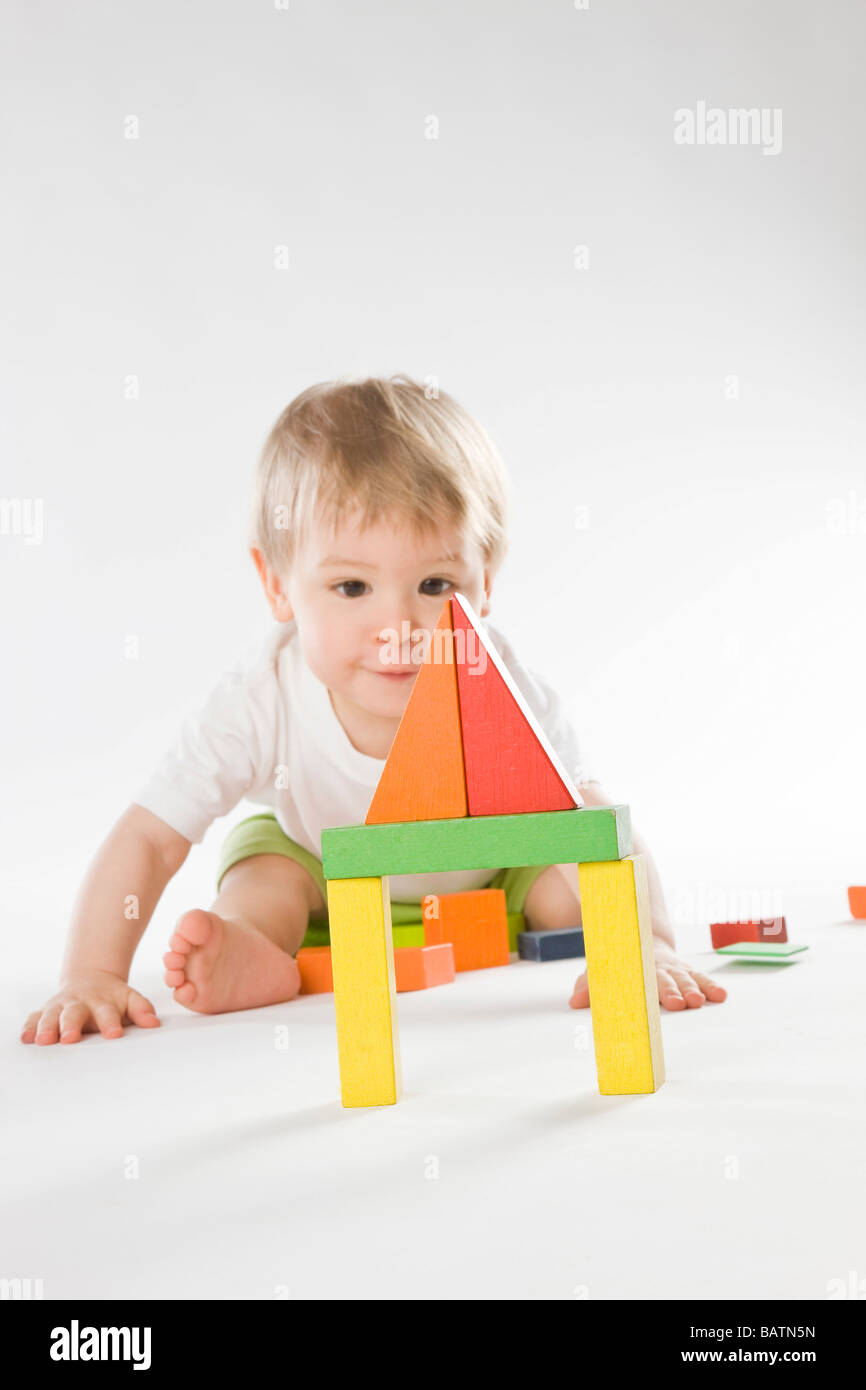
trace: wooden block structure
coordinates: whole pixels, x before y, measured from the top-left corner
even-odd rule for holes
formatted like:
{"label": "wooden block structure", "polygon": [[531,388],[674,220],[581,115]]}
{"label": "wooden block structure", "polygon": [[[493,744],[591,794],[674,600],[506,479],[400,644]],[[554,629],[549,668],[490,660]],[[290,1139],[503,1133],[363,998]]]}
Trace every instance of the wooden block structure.
{"label": "wooden block structure", "polygon": [[[394,1104],[400,1093],[395,989],[379,925],[379,894],[359,899],[357,885],[387,884],[388,875],[477,867],[486,853],[476,827],[490,826],[489,857],[495,867],[558,863],[577,863],[599,1089],[602,1094],[653,1093],[664,1081],[659,1012],[644,857],[632,853],[628,808],[621,805],[557,812],[433,822],[439,831],[432,844],[425,843],[421,822],[410,825],[338,827],[322,831],[323,860],[334,954],[335,999],[347,996],[347,1007],[337,1013],[342,1102],[345,1107]],[[376,953],[361,965],[358,955],[360,940],[369,940]],[[352,943],[352,952],[337,951],[337,942]]]}
{"label": "wooden block structure", "polygon": [[469,891],[427,896],[422,900],[426,943],[431,944],[441,942],[452,943],[456,972],[507,965],[511,962],[505,894],[502,889],[481,889]]}
{"label": "wooden block structure", "polygon": [[739,942],[775,941],[785,943],[788,939],[785,917],[771,919],[751,920],[739,922],[718,922],[710,924],[711,940],[714,949]]}
{"label": "wooden block structure", "polygon": [[856,919],[866,919],[866,886],[849,886],[848,891],[848,898],[851,915]]}
{"label": "wooden block structure", "polygon": [[520,958],[525,960],[540,961],[584,957],[585,953],[582,928],[564,928],[560,929],[539,930],[520,933],[517,939]]}
{"label": "wooden block structure", "polygon": [[[328,902],[342,1103],[347,1107],[395,1104],[401,1091],[393,933],[390,927],[389,877],[395,875],[558,864],[577,864],[599,1091],[603,1094],[653,1093],[664,1081],[659,1008],[644,857],[633,853],[628,806],[587,807],[464,595],[456,593],[443,607],[436,630],[453,635],[451,673],[436,672],[436,653],[421,665],[364,825],[324,828],[321,839]],[[495,919],[474,941],[471,926],[451,923],[425,929],[425,944],[442,947],[451,935],[456,971],[508,962],[523,923],[522,914],[506,915],[502,893]],[[494,889],[439,897],[439,901],[474,899]]]}

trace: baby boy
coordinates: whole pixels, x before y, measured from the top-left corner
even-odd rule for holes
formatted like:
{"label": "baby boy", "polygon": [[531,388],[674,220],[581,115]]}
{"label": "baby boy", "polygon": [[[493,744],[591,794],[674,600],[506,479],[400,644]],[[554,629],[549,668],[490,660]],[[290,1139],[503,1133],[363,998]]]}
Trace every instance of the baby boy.
{"label": "baby boy", "polygon": [[[394,661],[394,635],[434,630],[445,599],[459,590],[484,620],[490,612],[493,580],[506,552],[510,485],[499,455],[485,431],[454,399],[402,376],[316,385],[293,400],[273,426],[259,461],[251,519],[251,552],[276,626],[223,677],[200,709],[188,717],[170,750],[115,824],[91,863],[75,904],[57,992],[25,1021],[22,1042],[73,1043],[97,1029],[106,1039],[121,1036],[125,1025],[160,1026],[153,1004],[127,982],[134,952],[165,887],[212,823],[244,798],[268,808],[234,826],[221,849],[215,901],[209,910],[195,908],[181,915],[162,961],[175,1000],[194,1012],[213,1014],[291,1001],[300,991],[296,954],[312,921],[327,922],[326,888],[321,863],[322,828],[363,823],[419,668],[407,649]],[[393,922],[421,921],[424,894],[501,886],[509,914],[523,911],[528,931],[581,925],[576,866],[552,865],[390,877]],[[587,805],[615,803],[581,767],[577,739],[555,690],[523,666],[503,631],[487,621],[489,635]],[[693,1008],[726,998],[726,990],[678,957],[657,871],[645,844],[633,834],[633,850],[646,856],[659,999],[667,1009]],[[576,1009],[590,1006],[585,971],[568,1001]]]}

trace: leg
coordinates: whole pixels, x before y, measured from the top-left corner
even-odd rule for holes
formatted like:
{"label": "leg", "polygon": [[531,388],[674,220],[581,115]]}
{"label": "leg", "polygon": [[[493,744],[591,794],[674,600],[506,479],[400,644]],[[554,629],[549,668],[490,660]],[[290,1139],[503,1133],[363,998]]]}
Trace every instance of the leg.
{"label": "leg", "polygon": [[259,854],[239,861],[224,873],[212,911],[232,921],[240,921],[254,927],[284,951],[295,956],[306,933],[310,911],[325,909],[326,905],[317,886],[304,866],[295,860],[280,854]]}
{"label": "leg", "polygon": [[525,899],[523,909],[527,930],[550,930],[582,926],[582,917],[577,870],[575,864],[549,866],[532,882]]}
{"label": "leg", "polygon": [[305,866],[280,854],[261,854],[241,860],[224,873],[218,895],[210,911],[193,910],[181,915],[164,957],[166,984],[173,989],[175,1001],[194,1011],[211,1014],[264,1006],[293,999],[300,990],[300,974],[292,953],[298,949],[306,931],[310,911],[324,906],[321,895]]}

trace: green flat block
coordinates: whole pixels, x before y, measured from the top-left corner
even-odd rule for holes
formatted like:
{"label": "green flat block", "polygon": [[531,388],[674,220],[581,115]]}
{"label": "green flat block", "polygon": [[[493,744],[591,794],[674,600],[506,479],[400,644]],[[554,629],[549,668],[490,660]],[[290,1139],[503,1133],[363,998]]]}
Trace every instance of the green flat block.
{"label": "green flat block", "polygon": [[786,963],[787,959],[808,949],[807,945],[793,945],[789,943],[761,942],[741,942],[730,944],[720,948],[716,948],[716,953],[731,955],[753,960],[757,963],[779,961]]}
{"label": "green flat block", "polygon": [[618,860],[633,853],[629,807],[625,804],[608,807],[584,807],[571,810],[494,816],[481,816],[323,829],[321,838],[323,870],[326,879],[361,878],[479,868],[498,868]]}

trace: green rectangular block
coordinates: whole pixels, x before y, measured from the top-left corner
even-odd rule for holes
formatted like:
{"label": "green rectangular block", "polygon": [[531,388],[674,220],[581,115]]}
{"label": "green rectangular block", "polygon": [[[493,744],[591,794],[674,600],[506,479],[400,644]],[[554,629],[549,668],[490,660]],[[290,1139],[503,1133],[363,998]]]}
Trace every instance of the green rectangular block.
{"label": "green rectangular block", "polygon": [[618,860],[633,853],[629,808],[626,804],[607,807],[586,807],[570,810],[456,818],[323,829],[321,838],[323,869],[326,880],[383,876],[480,868],[498,868]]}

